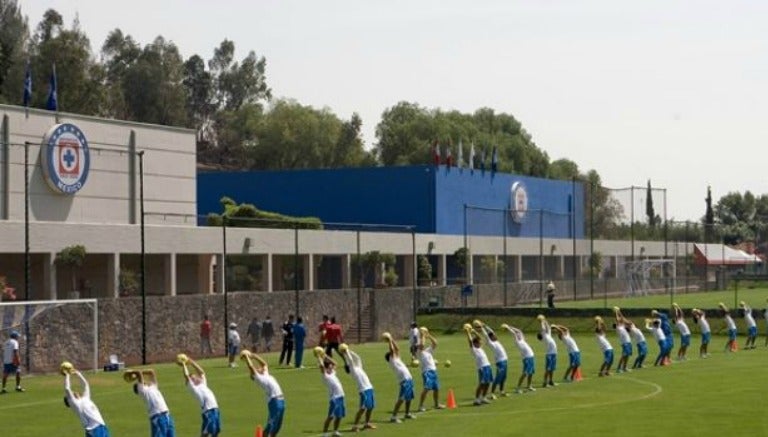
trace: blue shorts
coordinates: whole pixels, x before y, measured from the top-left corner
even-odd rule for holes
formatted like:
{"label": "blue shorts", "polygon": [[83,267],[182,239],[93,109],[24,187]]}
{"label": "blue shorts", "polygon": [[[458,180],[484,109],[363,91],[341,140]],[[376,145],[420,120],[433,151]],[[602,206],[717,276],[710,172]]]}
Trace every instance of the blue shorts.
{"label": "blue shorts", "polygon": [[479,384],[488,384],[492,383],[493,379],[492,371],[490,365],[487,365],[477,370],[479,382]]}
{"label": "blue shorts", "polygon": [[424,389],[427,390],[439,390],[439,382],[437,372],[434,370],[427,370],[422,373]]}
{"label": "blue shorts", "polygon": [[408,380],[401,381],[399,390],[398,399],[402,400],[407,401],[414,399],[414,385],[412,379],[406,379]]}
{"label": "blue shorts", "polygon": [[100,425],[90,430],[86,430],[85,433],[85,437],[109,437],[110,435],[108,429],[105,425]]}
{"label": "blue shorts", "polygon": [[5,363],[3,367],[3,373],[7,375],[11,374],[20,373],[20,367],[12,363]]}
{"label": "blue shorts", "polygon": [[345,417],[346,413],[345,408],[344,397],[340,396],[329,400],[329,405],[327,417],[337,418],[341,418]]}
{"label": "blue shorts", "polygon": [[505,360],[496,363],[496,374],[493,381],[493,384],[500,385],[505,382],[507,378],[508,366],[508,362]]}
{"label": "blue shorts", "polygon": [[229,345],[228,350],[230,356],[235,356],[237,355],[239,350],[239,346],[231,345]]}
{"label": "blue shorts", "polygon": [[690,335],[684,335],[682,336],[681,337],[681,345],[682,347],[686,347],[690,346]]}
{"label": "blue shorts", "polygon": [[703,332],[701,335],[701,341],[702,345],[706,345],[710,343],[711,337],[711,332]]}
{"label": "blue shorts", "polygon": [[643,341],[638,343],[637,344],[637,351],[639,356],[646,356],[648,352],[647,342]]}
{"label": "blue shorts", "polygon": [[168,412],[164,412],[155,415],[150,418],[151,430],[151,437],[175,437],[175,429],[173,420]]}
{"label": "blue shorts", "polygon": [[218,408],[212,408],[202,413],[202,418],[201,435],[206,434],[216,436],[221,432],[221,427],[220,412]]}
{"label": "blue shorts", "polygon": [[532,357],[522,358],[523,372],[523,374],[528,375],[533,375],[535,372],[535,365],[534,358]]}
{"label": "blue shorts", "polygon": [[557,360],[557,355],[555,354],[546,354],[545,359],[545,370],[551,372],[555,371],[556,370]]}
{"label": "blue shorts", "polygon": [[285,410],[285,399],[271,398],[268,403],[268,419],[264,431],[264,435],[277,434],[281,428]]}
{"label": "blue shorts", "polygon": [[622,346],[622,357],[628,357],[632,355],[632,344],[633,343],[630,342],[626,343],[622,343],[621,348]]}
{"label": "blue shorts", "polygon": [[748,336],[751,337],[756,337],[757,335],[757,327],[755,326],[753,326],[748,328]]}
{"label": "blue shorts", "polygon": [[729,341],[731,341],[736,340],[737,336],[737,330],[735,329],[729,329],[728,331],[728,335]]}
{"label": "blue shorts", "polygon": [[374,390],[372,389],[368,389],[359,393],[360,405],[360,409],[371,410],[375,409],[375,405]]}
{"label": "blue shorts", "polygon": [[569,352],[569,366],[572,368],[576,368],[580,366],[581,364],[581,356],[580,351],[576,351],[574,352]]}
{"label": "blue shorts", "polygon": [[608,366],[612,365],[612,364],[614,360],[614,353],[613,349],[608,349],[610,350],[606,350],[603,352],[604,358],[604,364],[608,365]]}

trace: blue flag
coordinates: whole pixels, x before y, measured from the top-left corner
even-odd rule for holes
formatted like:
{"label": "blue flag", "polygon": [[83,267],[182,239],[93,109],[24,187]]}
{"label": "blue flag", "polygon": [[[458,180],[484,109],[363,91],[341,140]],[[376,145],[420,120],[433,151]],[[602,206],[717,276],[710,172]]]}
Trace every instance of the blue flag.
{"label": "blue flag", "polygon": [[497,148],[498,147],[494,146],[493,149],[491,161],[491,171],[495,173],[498,169],[498,161]]}
{"label": "blue flag", "polygon": [[486,151],[485,146],[482,151],[480,162],[480,168],[483,173],[485,170],[486,155]]}
{"label": "blue flag", "polygon": [[56,111],[58,110],[57,91],[57,84],[55,64],[54,62],[50,82],[50,87],[46,105],[47,110]]}
{"label": "blue flag", "polygon": [[23,105],[28,108],[31,102],[32,94],[32,82],[31,67],[29,61],[27,61],[24,81],[23,100]]}

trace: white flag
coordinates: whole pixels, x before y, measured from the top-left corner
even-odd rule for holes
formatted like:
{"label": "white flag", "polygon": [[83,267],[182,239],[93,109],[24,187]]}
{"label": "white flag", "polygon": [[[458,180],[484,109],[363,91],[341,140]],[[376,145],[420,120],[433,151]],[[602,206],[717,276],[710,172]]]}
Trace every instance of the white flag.
{"label": "white flag", "polygon": [[461,168],[463,167],[463,147],[461,139],[460,138],[458,145],[457,164],[458,167]]}
{"label": "white flag", "polygon": [[474,169],[475,153],[475,149],[474,142],[472,142],[471,145],[470,154],[469,156],[468,167],[473,170]]}

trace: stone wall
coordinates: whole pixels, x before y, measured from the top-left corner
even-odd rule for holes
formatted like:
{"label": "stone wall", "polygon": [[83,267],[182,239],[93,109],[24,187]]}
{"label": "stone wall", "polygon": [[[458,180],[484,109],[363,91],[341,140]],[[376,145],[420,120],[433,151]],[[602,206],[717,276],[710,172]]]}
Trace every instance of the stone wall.
{"label": "stone wall", "polygon": [[[184,295],[180,296],[152,296],[146,298],[146,353],[148,362],[170,361],[181,351],[199,357],[199,327],[204,315],[208,314],[213,324],[212,341],[214,353],[223,355],[225,343],[224,295]],[[62,360],[68,360],[81,368],[90,368],[92,364],[93,333],[93,313],[78,305],[65,305],[45,312],[30,323],[29,337],[22,340],[22,350],[29,353],[30,372],[55,371]],[[128,365],[141,364],[142,352],[142,298],[132,298],[102,299],[98,300],[99,366],[103,365],[110,354],[115,354]],[[250,347],[250,339],[246,338],[247,327],[252,317],[263,320],[270,315],[277,330],[272,350],[279,350],[281,343],[280,326],[287,315],[296,313],[296,294],[291,290],[271,293],[255,292],[231,293],[227,295],[228,315],[229,322],[236,322],[245,346]],[[303,291],[298,294],[300,312],[309,333],[305,345],[310,348],[318,343],[317,327],[323,315],[335,316],[344,328],[347,342],[357,340],[356,330],[358,303],[356,290],[334,290],[330,291]],[[404,335],[414,314],[412,289],[387,289],[383,290],[361,290],[360,307],[370,329],[367,339],[378,337],[378,333],[385,331]]]}

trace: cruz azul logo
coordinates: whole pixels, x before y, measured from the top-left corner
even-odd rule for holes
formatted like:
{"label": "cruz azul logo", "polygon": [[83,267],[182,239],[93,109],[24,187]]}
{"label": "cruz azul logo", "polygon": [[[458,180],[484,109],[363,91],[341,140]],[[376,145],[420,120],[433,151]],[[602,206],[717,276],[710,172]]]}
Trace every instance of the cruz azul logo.
{"label": "cruz azul logo", "polygon": [[41,149],[41,159],[44,176],[48,184],[57,193],[72,195],[79,191],[84,185],[87,179],[90,165],[90,156],[88,144],[85,135],[77,126],[68,123],[54,125],[44,137]]}
{"label": "cruz azul logo", "polygon": [[517,223],[521,223],[525,218],[528,208],[528,195],[524,185],[520,182],[515,182],[510,189],[510,213],[513,220]]}

